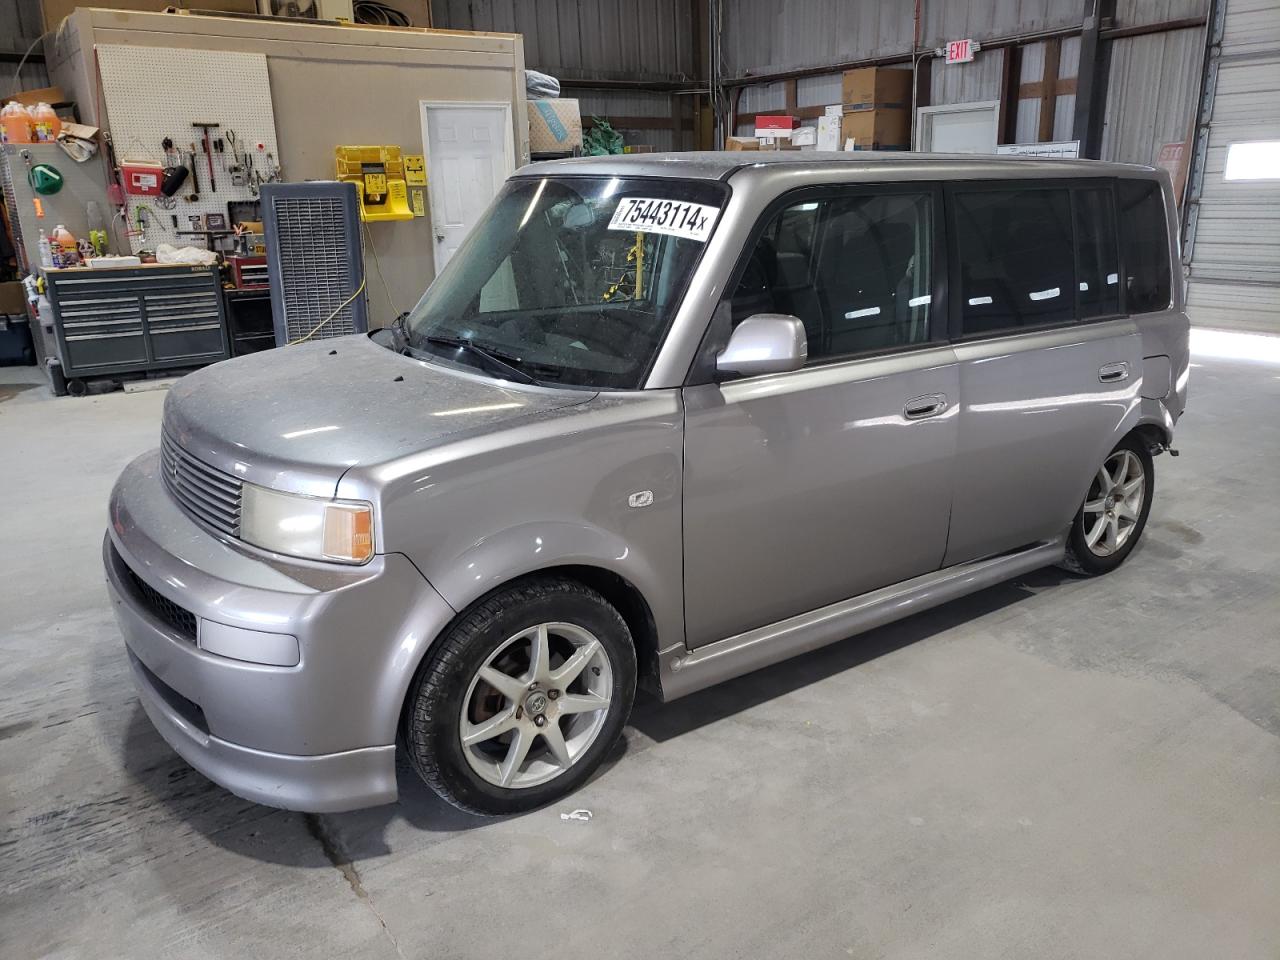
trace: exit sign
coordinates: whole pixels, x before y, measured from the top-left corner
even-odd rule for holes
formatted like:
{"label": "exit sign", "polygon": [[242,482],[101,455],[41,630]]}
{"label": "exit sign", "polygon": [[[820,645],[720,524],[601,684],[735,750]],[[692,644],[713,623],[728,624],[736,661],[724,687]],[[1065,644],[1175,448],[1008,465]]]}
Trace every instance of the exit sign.
{"label": "exit sign", "polygon": [[945,49],[945,63],[950,64],[967,63],[972,61],[979,45],[970,39],[947,41]]}

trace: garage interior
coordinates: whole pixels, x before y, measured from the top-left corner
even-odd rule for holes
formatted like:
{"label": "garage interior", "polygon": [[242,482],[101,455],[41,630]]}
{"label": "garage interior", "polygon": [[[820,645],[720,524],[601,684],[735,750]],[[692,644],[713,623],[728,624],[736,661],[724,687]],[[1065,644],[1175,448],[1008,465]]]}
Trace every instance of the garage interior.
{"label": "garage interior", "polygon": [[[63,142],[28,142],[10,131],[1,147],[0,423],[10,550],[0,569],[0,956],[15,957],[847,956],[852,957],[1121,956],[1275,958],[1280,947],[1280,552],[1271,533],[1280,519],[1280,112],[1280,5],[1272,0],[918,0],[914,3],[738,0],[395,0],[320,4],[311,23],[248,0],[120,1],[85,9],[68,0],[17,0],[0,8],[0,101],[53,108]],[[385,328],[417,300],[506,176],[532,159],[600,152],[819,150],[833,148],[1029,155],[1133,163],[1167,170],[1178,200],[1191,355],[1190,398],[1170,455],[1155,459],[1157,496],[1142,540],[1124,567],[1091,580],[1050,567],[667,704],[642,696],[602,771],[569,798],[520,817],[475,818],[440,801],[400,757],[398,803],[354,812],[305,814],[252,804],[204,778],[169,747],[143,713],[103,584],[102,547],[110,489],[128,462],[157,446],[166,391],[192,369],[287,345],[328,314],[341,334]],[[157,308],[139,355],[79,335],[73,280],[112,276],[143,304],[176,275],[209,322],[165,330]],[[286,265],[313,249],[263,218],[261,204],[310,182],[348,187],[326,288],[305,287]],[[485,115],[489,195],[450,184],[451,109]],[[62,256],[132,256],[96,275],[73,260],[42,262],[59,225],[76,238]]]}

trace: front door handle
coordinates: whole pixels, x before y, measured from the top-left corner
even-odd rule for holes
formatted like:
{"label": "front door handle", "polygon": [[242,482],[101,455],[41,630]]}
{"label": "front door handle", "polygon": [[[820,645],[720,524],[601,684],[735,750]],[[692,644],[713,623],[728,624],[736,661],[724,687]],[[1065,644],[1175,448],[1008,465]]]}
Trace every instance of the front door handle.
{"label": "front door handle", "polygon": [[903,412],[905,418],[909,420],[920,420],[936,416],[944,412],[948,405],[946,394],[931,394],[912,399],[905,404]]}
{"label": "front door handle", "polygon": [[1120,361],[1106,364],[1101,367],[1099,371],[1099,381],[1103,383],[1109,383],[1122,382],[1128,379],[1128,375],[1129,367],[1127,362]]}

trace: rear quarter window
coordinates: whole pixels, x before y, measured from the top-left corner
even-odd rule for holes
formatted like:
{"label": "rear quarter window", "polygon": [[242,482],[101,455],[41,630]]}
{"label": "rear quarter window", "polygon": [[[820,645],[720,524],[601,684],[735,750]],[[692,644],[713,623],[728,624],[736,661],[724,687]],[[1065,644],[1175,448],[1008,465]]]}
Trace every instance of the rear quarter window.
{"label": "rear quarter window", "polygon": [[1127,311],[1132,314],[1168,309],[1171,303],[1171,271],[1165,203],[1160,185],[1157,181],[1121,179],[1117,185],[1117,196],[1122,254],[1124,266]]}

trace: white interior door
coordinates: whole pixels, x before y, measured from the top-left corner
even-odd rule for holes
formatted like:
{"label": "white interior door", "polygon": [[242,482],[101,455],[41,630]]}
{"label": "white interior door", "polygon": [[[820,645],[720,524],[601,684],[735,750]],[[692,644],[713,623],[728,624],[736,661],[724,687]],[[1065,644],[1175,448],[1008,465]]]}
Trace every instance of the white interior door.
{"label": "white interior door", "polygon": [[435,245],[434,263],[438,275],[514,168],[514,148],[509,104],[445,103],[423,101],[421,105],[424,147],[427,167],[430,208]]}
{"label": "white interior door", "polygon": [[946,153],[996,153],[999,106],[998,100],[920,108],[918,114],[916,149],[927,152]]}

